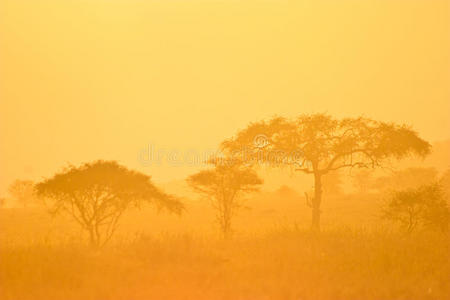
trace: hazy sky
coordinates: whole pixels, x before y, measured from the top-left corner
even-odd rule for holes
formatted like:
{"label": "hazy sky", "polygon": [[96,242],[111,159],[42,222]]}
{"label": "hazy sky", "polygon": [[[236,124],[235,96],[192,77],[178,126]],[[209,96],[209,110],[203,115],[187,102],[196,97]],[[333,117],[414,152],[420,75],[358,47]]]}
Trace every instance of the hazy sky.
{"label": "hazy sky", "polygon": [[196,167],[165,165],[144,166],[138,159],[139,152],[151,143],[155,149],[178,149],[182,154],[191,149],[202,151],[215,146],[251,121],[279,114],[290,116],[302,113],[325,112],[341,117],[363,115],[386,121],[393,121],[410,124],[425,138],[431,141],[449,139],[450,133],[450,2],[434,0],[273,1],[109,0],[0,0],[0,195],[4,194],[8,184],[15,178],[39,179],[52,174],[67,163],[79,163],[101,158],[112,159],[150,174],[158,181],[184,178]]}

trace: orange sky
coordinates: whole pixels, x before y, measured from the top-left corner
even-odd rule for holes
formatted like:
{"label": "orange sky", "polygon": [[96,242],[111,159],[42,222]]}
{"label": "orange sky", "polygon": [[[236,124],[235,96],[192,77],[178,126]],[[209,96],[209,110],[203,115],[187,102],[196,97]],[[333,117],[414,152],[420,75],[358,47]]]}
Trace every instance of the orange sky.
{"label": "orange sky", "polygon": [[302,113],[325,112],[341,117],[363,115],[386,121],[393,121],[410,124],[425,138],[431,141],[449,139],[450,124],[450,2],[434,0],[379,0],[375,1],[347,0],[276,1],[118,0],[0,0],[0,196],[5,193],[7,185],[15,178],[39,179],[52,174],[68,162],[76,164],[101,158],[112,159],[151,174],[157,182],[183,178],[198,167],[179,165],[144,166],[138,159],[139,151],[151,143],[158,149],[178,149],[182,154],[191,149],[202,151],[215,146],[251,121],[278,114],[290,116]]}

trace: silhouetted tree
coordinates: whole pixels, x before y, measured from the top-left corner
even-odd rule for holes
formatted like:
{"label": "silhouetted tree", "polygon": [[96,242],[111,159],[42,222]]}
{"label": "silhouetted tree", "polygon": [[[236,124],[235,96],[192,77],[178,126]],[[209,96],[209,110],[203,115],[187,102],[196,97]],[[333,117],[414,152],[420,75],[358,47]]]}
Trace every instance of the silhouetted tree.
{"label": "silhouetted tree", "polygon": [[8,191],[11,196],[16,200],[18,204],[22,205],[24,208],[35,201],[36,199],[35,194],[34,185],[33,181],[29,180],[16,180],[9,186]]}
{"label": "silhouetted tree", "polygon": [[222,143],[223,150],[234,156],[239,155],[244,161],[261,162],[267,162],[277,165],[289,165],[297,170],[314,176],[314,196],[312,200],[312,229],[320,230],[320,210],[322,198],[322,176],[330,172],[344,168],[375,168],[387,163],[392,158],[399,159],[412,154],[417,154],[423,156],[430,152],[430,144],[418,137],[417,133],[406,126],[384,123],[365,118],[347,118],[339,120],[325,114],[314,114],[312,115],[303,115],[293,120],[280,117],[269,120],[252,123],[234,137]]}
{"label": "silhouetted tree", "polygon": [[225,238],[229,238],[231,231],[231,221],[237,210],[242,207],[242,196],[247,193],[257,191],[257,186],[262,184],[262,180],[257,176],[256,172],[249,167],[236,160],[222,159],[224,160],[211,160],[210,162],[214,167],[213,169],[205,170],[199,172],[187,178],[188,184],[197,192],[202,194],[212,200],[213,207],[217,212],[216,217],[222,232]]}
{"label": "silhouetted tree", "polygon": [[450,218],[450,213],[446,202],[444,198],[442,187],[439,183],[435,183],[430,185],[426,185],[415,189],[411,188],[406,190],[394,192],[391,198],[383,212],[383,217],[387,219],[400,223],[409,233],[420,226],[431,228],[437,228],[444,231],[448,229]]}
{"label": "silhouetted tree", "polygon": [[93,247],[100,247],[104,245],[110,240],[117,228],[119,220],[125,211],[132,207],[140,207],[143,202],[152,202],[160,208],[164,208],[172,212],[181,213],[183,206],[179,200],[157,189],[152,183],[149,176],[126,168],[113,161],[98,161],[91,163],[87,163],[77,167],[71,166],[50,178],[36,185],[37,194],[50,202],[52,214],[68,213],[81,227],[89,233],[90,243]]}

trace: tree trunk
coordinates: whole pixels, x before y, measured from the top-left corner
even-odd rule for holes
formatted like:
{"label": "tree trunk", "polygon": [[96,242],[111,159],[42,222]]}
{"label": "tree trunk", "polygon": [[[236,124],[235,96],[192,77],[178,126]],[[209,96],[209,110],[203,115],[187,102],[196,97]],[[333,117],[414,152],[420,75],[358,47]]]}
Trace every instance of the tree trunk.
{"label": "tree trunk", "polygon": [[97,240],[95,235],[95,231],[93,227],[92,229],[92,225],[88,230],[89,234],[89,241],[90,247],[94,249],[97,248],[98,245]]}
{"label": "tree trunk", "polygon": [[229,239],[231,234],[231,217],[226,215],[224,215],[224,217],[222,221],[222,227],[221,225],[222,232],[224,239]]}
{"label": "tree trunk", "polygon": [[314,174],[314,181],[315,183],[314,187],[315,195],[313,199],[312,200],[312,220],[311,229],[314,231],[320,231],[320,216],[321,212],[320,209],[322,193],[322,189],[321,174],[317,172],[315,173]]}
{"label": "tree trunk", "polygon": [[231,231],[229,227],[224,227],[222,231],[223,237],[226,240],[230,239],[231,233]]}

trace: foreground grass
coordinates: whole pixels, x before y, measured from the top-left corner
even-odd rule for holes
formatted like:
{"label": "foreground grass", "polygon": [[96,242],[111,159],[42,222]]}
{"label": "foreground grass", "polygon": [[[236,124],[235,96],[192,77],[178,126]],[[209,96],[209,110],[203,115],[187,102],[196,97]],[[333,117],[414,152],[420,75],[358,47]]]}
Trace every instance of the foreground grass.
{"label": "foreground grass", "polygon": [[187,236],[162,236],[155,238],[141,236],[132,240],[118,242],[100,251],[92,251],[79,242],[36,242],[26,245],[0,244],[0,300],[61,300],[84,300],[197,299],[334,299],[450,299],[450,288],[449,237],[443,235],[424,233],[407,236],[383,231],[359,232],[347,230],[331,230],[316,236],[306,231],[292,230],[279,230],[263,235],[239,238],[228,242]]}

